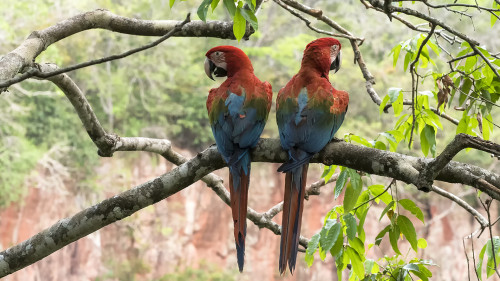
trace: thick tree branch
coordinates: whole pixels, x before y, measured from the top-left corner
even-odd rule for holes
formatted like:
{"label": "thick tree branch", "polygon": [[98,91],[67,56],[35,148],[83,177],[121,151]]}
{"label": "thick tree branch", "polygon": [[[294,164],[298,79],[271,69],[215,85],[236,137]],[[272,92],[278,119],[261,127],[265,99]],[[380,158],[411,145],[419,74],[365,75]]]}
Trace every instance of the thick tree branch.
{"label": "thick tree branch", "polygon": [[[91,11],[77,15],[42,30],[32,32],[28,38],[16,49],[2,57],[0,61],[0,82],[11,79],[26,67],[32,66],[34,59],[50,45],[62,39],[86,30],[99,28],[126,34],[146,36],[163,36],[174,28],[182,21],[164,20],[145,20],[123,17],[102,9]],[[232,27],[232,22],[216,21],[192,21],[184,26],[181,32],[176,33],[175,36],[182,37],[212,37],[224,39],[235,39]],[[248,38],[252,32],[249,28],[244,37]]]}
{"label": "thick tree branch", "polygon": [[[453,141],[449,143],[440,155],[433,159],[421,170],[416,186],[421,190],[430,189],[435,178],[439,173],[454,157],[457,153],[466,148],[472,148],[496,155],[500,155],[500,145],[479,138],[464,134],[457,134]],[[484,186],[483,182],[479,180],[478,184]],[[491,190],[490,186],[485,188]]]}
{"label": "thick tree branch", "polygon": [[[179,166],[168,173],[86,209],[72,217],[61,220],[51,227],[23,242],[0,253],[0,278],[39,260],[78,239],[111,223],[124,218],[145,207],[161,200],[185,188],[201,178],[219,193],[224,193],[225,203],[229,202],[227,192],[224,188],[221,179],[208,173],[226,166],[216,148],[212,146],[192,159]],[[418,172],[421,168],[425,159],[350,144],[343,142],[335,142],[327,145],[325,149],[313,158],[311,162],[321,162],[327,165],[338,164],[369,173],[393,178],[409,183],[415,183],[418,178]],[[483,190],[499,201],[500,176],[480,168],[455,162],[449,162],[436,177],[439,181],[458,182],[474,186],[480,178],[495,187],[497,191]],[[287,155],[277,139],[261,139],[258,145],[252,152],[252,160],[259,162],[283,162],[287,160]],[[279,233],[279,226],[264,215],[250,211],[248,217],[259,226],[268,228],[275,233]],[[307,239],[301,238],[301,245],[307,245]],[[165,154],[176,154],[170,148]]]}
{"label": "thick tree branch", "polygon": [[154,47],[172,36],[181,30],[190,20],[190,14],[188,14],[185,20],[174,27],[174,28],[158,39],[150,43],[140,47],[132,49],[123,53],[117,55],[113,55],[106,57],[94,60],[55,70],[47,72],[41,71],[39,69],[36,65],[21,75],[15,77],[6,81],[0,82],[0,89],[25,80],[31,77],[35,76],[39,78],[49,78],[56,75],[69,72],[75,70],[93,65],[100,64],[106,62],[123,58],[144,50]]}

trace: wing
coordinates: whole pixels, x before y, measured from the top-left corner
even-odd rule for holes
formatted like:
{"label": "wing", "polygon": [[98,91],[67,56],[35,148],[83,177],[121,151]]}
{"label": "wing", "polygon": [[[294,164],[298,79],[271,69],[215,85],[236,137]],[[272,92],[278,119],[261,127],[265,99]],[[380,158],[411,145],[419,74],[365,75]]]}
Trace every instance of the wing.
{"label": "wing", "polygon": [[[277,113],[277,120],[280,134],[280,138],[283,148],[290,151],[293,158],[302,158],[300,155],[294,156],[294,150],[299,149],[311,156],[321,150],[332,138],[341,125],[345,116],[345,112],[332,112],[332,108],[334,100],[333,98],[321,100],[321,97],[325,97],[324,93],[316,93],[313,95],[308,95],[308,89],[303,87],[296,98],[291,97],[284,99],[284,104],[280,104]],[[324,91],[322,88],[317,91]]]}
{"label": "wing", "polygon": [[246,90],[242,90],[241,95],[235,94],[228,90],[226,99],[220,101],[224,104],[214,105],[219,109],[212,123],[212,131],[216,141],[219,150],[229,165],[236,162],[241,159],[248,150],[256,145],[264,128],[268,112],[268,101],[259,97],[253,98],[247,98]]}

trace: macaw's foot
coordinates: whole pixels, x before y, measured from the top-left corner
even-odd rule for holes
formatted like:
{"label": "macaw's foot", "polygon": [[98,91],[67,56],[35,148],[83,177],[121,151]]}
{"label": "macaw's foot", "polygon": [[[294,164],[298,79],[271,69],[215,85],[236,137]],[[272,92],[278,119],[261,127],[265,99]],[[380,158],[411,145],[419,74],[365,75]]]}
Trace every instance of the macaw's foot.
{"label": "macaw's foot", "polygon": [[331,141],[330,139],[330,143],[338,142],[342,142],[345,140],[341,139],[338,138],[334,137],[333,137]]}

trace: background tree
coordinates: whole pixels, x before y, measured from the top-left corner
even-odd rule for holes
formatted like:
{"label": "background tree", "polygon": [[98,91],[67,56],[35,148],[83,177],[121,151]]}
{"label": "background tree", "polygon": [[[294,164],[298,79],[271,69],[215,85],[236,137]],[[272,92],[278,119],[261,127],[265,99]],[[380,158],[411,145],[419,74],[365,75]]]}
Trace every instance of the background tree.
{"label": "background tree", "polygon": [[[141,17],[150,19],[174,17],[180,20],[183,9],[194,9],[201,18],[213,17],[221,20],[213,22],[194,21],[181,26],[179,22],[151,22],[122,17],[100,10],[73,17],[32,34],[24,41],[19,39],[37,26],[23,26],[25,11],[33,10],[41,17],[56,14],[52,8],[20,2],[3,10],[4,42],[10,42],[0,63],[0,87],[11,90],[2,94],[0,160],[5,168],[0,175],[3,205],[20,199],[23,184],[58,186],[71,179],[77,192],[88,193],[88,187],[95,187],[92,174],[98,160],[88,138],[80,127],[81,122],[102,156],[111,156],[115,151],[138,150],[156,153],[179,166],[158,178],[102,202],[58,223],[30,239],[1,253],[0,273],[9,274],[106,225],[121,219],[176,192],[201,178],[227,203],[228,197],[220,178],[210,173],[224,165],[213,146],[189,161],[173,150],[167,138],[179,147],[199,151],[211,143],[204,107],[209,81],[200,79],[204,50],[221,43],[219,39],[179,38],[167,40],[167,48],[154,48],[120,60],[108,61],[70,73],[47,76],[60,67],[118,53],[148,43],[151,39],[117,34],[159,36],[173,30],[170,35],[185,37],[250,38],[244,49],[253,59],[258,77],[266,77],[277,91],[298,68],[302,47],[320,33],[343,38],[344,67],[335,78],[336,88],[348,90],[353,100],[344,129],[346,142],[331,143],[314,161],[326,164],[323,181],[312,185],[308,194],[315,195],[325,182],[336,180],[334,192],[336,197],[344,192],[343,204],[326,213],[323,229],[309,240],[302,237],[301,244],[307,248],[306,261],[310,265],[317,250],[323,260],[328,252],[334,257],[339,276],[343,272],[353,279],[421,278],[428,279],[430,262],[400,254],[401,233],[415,252],[427,243],[417,238],[412,216],[424,221],[423,213],[412,200],[403,198],[395,184],[396,180],[448,198],[469,212],[477,221],[479,230],[469,237],[488,236],[471,260],[470,273],[480,279],[496,274],[499,239],[493,226],[496,221],[489,210],[498,204],[500,181],[497,169],[486,169],[500,153],[497,143],[486,141],[498,137],[496,120],[500,85],[498,51],[493,48],[499,39],[493,36],[500,12],[497,1],[463,1],[435,4],[428,1],[372,1],[325,3],[278,0],[272,2],[204,1],[199,5],[170,1],[173,15],[164,3],[138,4],[124,8],[114,3],[94,3],[100,7],[108,7],[118,15],[142,10]],[[373,241],[366,238],[363,226],[373,203],[386,205],[380,216],[390,218]],[[283,162],[286,158],[275,138],[262,141],[252,157],[256,162]],[[279,235],[279,225],[271,220],[282,209],[280,203],[264,213],[249,210],[249,219]],[[433,179],[471,186],[478,194],[477,199],[465,200],[437,186]],[[377,245],[388,239],[396,255],[377,261],[366,257],[371,244]],[[54,42],[90,28],[108,29],[119,33],[88,31],[83,40]],[[276,137],[275,123],[270,117],[265,136]],[[19,79],[27,77],[48,79],[52,84],[30,79],[18,84]],[[313,30],[301,35],[286,33],[291,30],[306,30],[303,25]],[[465,147],[475,149],[457,156],[458,163],[449,161]],[[43,177],[33,173],[34,167],[47,170]],[[93,3],[81,6],[78,10],[90,10]],[[474,250],[466,247],[466,261]],[[389,28],[380,21],[393,20]],[[64,6],[58,12],[66,18]],[[124,138],[117,135],[149,137]],[[385,114],[392,107],[395,115]],[[389,182],[374,175],[390,178]]]}

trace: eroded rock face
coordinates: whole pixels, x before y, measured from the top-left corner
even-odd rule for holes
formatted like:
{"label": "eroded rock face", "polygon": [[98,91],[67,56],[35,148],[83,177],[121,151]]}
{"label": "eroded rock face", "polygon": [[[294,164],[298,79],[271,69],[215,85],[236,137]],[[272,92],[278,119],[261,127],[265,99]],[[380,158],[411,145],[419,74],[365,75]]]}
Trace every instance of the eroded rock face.
{"label": "eroded rock face", "polygon": [[[209,189],[201,181],[182,191],[132,216],[102,229],[67,246],[37,263],[6,277],[7,281],[53,280],[94,280],[99,277],[105,280],[128,280],[135,275],[135,280],[147,280],[158,279],[168,273],[179,272],[189,267],[226,271],[239,280],[337,280],[333,260],[328,256],[325,263],[317,259],[311,268],[307,268],[301,252],[294,276],[280,277],[278,273],[279,237],[265,229],[259,229],[248,220],[246,260],[244,274],[237,273],[236,256],[234,245],[230,208],[226,205]],[[131,169],[120,158],[102,159],[102,164],[97,170],[99,186],[105,186],[99,194],[88,192],[75,192],[71,185],[64,190],[30,188],[23,201],[0,211],[0,241],[2,250],[26,239],[59,220],[130,187],[146,181],[171,169],[172,165],[162,161],[156,166],[151,165],[152,161],[148,156],[142,156]],[[437,281],[440,276],[454,276],[455,280],[465,280],[467,272],[463,266],[463,252],[461,239],[473,230],[472,221],[462,219],[469,214],[457,207],[449,211],[451,203],[432,197],[426,217],[426,222],[431,225],[426,229],[419,221],[413,220],[419,237],[428,236],[428,249],[421,252],[421,257],[434,259],[441,267],[434,270]],[[249,199],[249,205],[260,213],[267,210],[283,199],[283,176],[276,173],[277,164],[253,163]],[[323,188],[321,196],[313,196],[305,205],[301,234],[310,238],[322,225],[324,216],[333,206],[342,204],[342,196],[333,202],[333,184]],[[385,206],[373,205],[365,224],[367,244],[372,242],[379,231],[388,224],[385,217],[380,223],[377,217]],[[393,254],[388,241],[384,241],[379,248],[373,248],[367,255],[372,258]],[[311,165],[308,182],[311,183],[319,179],[321,165]],[[227,168],[216,172],[227,181]],[[408,246],[400,240],[400,250],[406,252]],[[281,224],[281,213],[274,221]],[[444,216],[439,216],[444,212],[449,212]]]}

